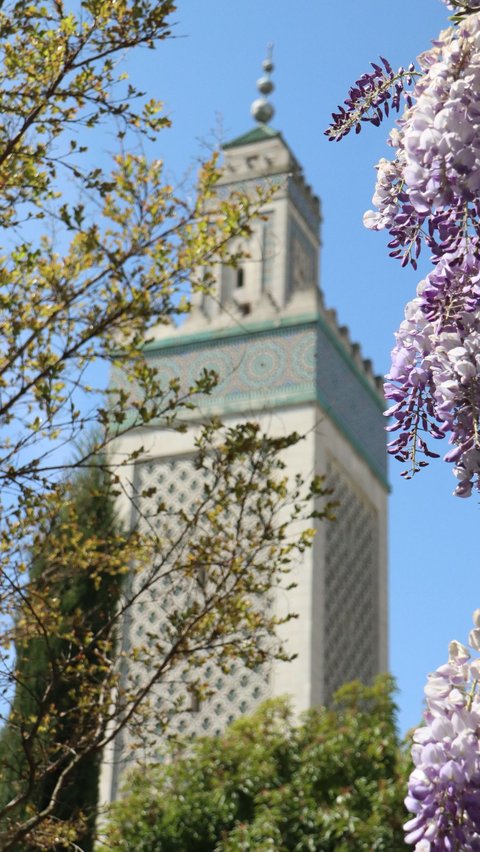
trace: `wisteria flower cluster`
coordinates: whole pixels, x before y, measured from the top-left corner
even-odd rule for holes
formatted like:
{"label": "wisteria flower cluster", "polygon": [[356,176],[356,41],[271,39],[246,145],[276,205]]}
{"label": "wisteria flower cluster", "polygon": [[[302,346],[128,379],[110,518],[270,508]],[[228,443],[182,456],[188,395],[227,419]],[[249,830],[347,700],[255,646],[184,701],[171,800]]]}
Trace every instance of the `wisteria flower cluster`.
{"label": "wisteria flower cluster", "polygon": [[418,288],[417,298],[407,305],[405,317],[396,336],[397,343],[392,353],[392,366],[385,385],[385,396],[394,403],[388,412],[394,419],[394,425],[387,428],[391,431],[397,431],[398,435],[388,446],[398,460],[412,463],[403,475],[410,476],[426,463],[421,457],[438,456],[428,448],[424,434],[440,439],[449,433],[453,449],[445,456],[446,460],[455,463],[454,472],[459,481],[455,491],[457,496],[469,497],[473,487],[479,487],[480,455],[478,413],[480,409],[480,310],[480,269],[478,265],[478,247],[473,243],[463,248],[462,261],[459,265],[455,256],[445,254]]}
{"label": "wisteria flower cluster", "polygon": [[325,133],[330,141],[338,141],[348,134],[353,128],[357,134],[361,131],[362,121],[378,126],[384,117],[388,117],[391,110],[399,112],[402,103],[406,102],[409,107],[412,103],[408,89],[411,85],[415,74],[415,69],[412,64],[408,69],[401,68],[395,73],[389,62],[383,57],[379,57],[382,64],[370,63],[373,71],[363,74],[349,91],[343,105],[338,105],[338,113],[332,113],[333,122]]}
{"label": "wisteria flower cluster", "polygon": [[[388,230],[390,255],[415,269],[423,246],[429,248],[434,268],[418,286],[416,298],[407,305],[405,317],[398,331],[384,394],[393,404],[387,413],[395,418],[390,430],[397,433],[387,447],[392,454],[407,465],[404,475],[411,476],[438,454],[429,445],[429,439],[449,438],[451,448],[444,458],[453,464],[458,483],[454,493],[465,498],[480,487],[480,36],[480,0],[444,0],[454,11],[454,25],[443,31],[430,49],[418,58],[418,69],[408,68],[414,86],[408,94],[406,109],[388,138],[395,156],[379,161],[373,209],[364,214],[364,223],[370,230]],[[331,138],[342,138],[359,120],[359,109],[374,103],[373,89],[381,93],[382,79],[390,66],[386,65],[382,74],[370,75],[368,85],[358,86],[347,102],[348,109],[334,115],[335,123],[327,132]]]}
{"label": "wisteria flower cluster", "polygon": [[453,10],[456,14],[452,16],[452,20],[460,20],[464,16],[480,8],[480,0],[443,0],[449,9]]}
{"label": "wisteria flower cluster", "polygon": [[[480,678],[480,658],[472,660],[470,649],[455,640],[449,646],[449,662],[429,675],[425,689],[426,704],[425,725],[415,731],[413,738],[412,759],[415,767],[410,776],[405,807],[414,815],[405,825],[407,843],[414,845],[415,852],[434,852],[442,850],[449,852],[480,850],[480,698],[478,690]],[[480,610],[476,610],[473,617],[474,627],[469,636],[469,646],[480,651]]]}

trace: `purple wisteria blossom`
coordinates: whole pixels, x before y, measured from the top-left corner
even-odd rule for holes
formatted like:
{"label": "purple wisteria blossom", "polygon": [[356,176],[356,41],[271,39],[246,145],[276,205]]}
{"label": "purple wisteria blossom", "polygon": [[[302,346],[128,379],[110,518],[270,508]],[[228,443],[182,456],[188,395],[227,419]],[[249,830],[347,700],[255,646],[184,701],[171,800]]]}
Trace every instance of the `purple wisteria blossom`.
{"label": "purple wisteria blossom", "polygon": [[[415,767],[410,776],[405,806],[414,815],[405,825],[406,843],[414,845],[415,852],[454,852],[480,850],[480,697],[477,686],[480,678],[480,659],[471,660],[470,649],[455,640],[449,645],[449,662],[429,675],[425,689],[426,704],[425,725],[416,730],[413,737],[412,758]],[[480,647],[480,609],[474,613],[474,627],[469,636],[469,645],[478,651]]]}
{"label": "purple wisteria blossom", "polygon": [[442,34],[433,51],[429,51],[420,61],[425,73],[414,89],[415,106],[406,112],[399,123],[401,130],[397,137],[397,143],[404,155],[403,175],[411,202],[419,213],[428,214],[437,209],[464,201],[477,199],[480,188],[480,24],[480,16],[475,14],[466,19],[458,29],[451,28]]}
{"label": "purple wisteria blossom", "polygon": [[480,0],[442,0],[447,6],[450,9],[462,14],[468,14],[475,10],[480,8]]}
{"label": "purple wisteria blossom", "polygon": [[465,497],[480,487],[480,450],[479,427],[480,397],[480,93],[480,14],[471,14],[457,27],[443,31],[431,50],[418,59],[424,74],[414,88],[413,101],[389,139],[397,154],[393,163],[379,163],[376,192],[373,199],[378,211],[366,213],[366,226],[389,229],[391,254],[415,265],[422,242],[430,248],[434,267],[417,289],[417,298],[407,305],[405,320],[400,327],[384,394],[396,404],[389,410],[396,422],[389,430],[399,432],[387,449],[408,466],[404,475],[410,476],[426,464],[425,457],[439,455],[428,448],[427,439],[449,436],[452,448],[444,458],[453,463],[458,483],[454,494]]}
{"label": "purple wisteria blossom", "polygon": [[[454,473],[458,481],[454,494],[465,497],[480,489],[480,62],[480,6],[480,0],[448,0],[454,24],[443,31],[430,49],[418,58],[417,70],[409,68],[413,88],[409,92],[405,109],[389,137],[393,158],[379,161],[373,208],[365,213],[364,224],[372,230],[388,230],[390,255],[415,269],[423,246],[430,251],[433,268],[418,286],[416,298],[409,302],[392,351],[392,366],[386,378],[385,396],[393,404],[387,413],[395,420],[388,429],[395,433],[387,449],[407,467],[403,475],[410,477],[437,455],[428,441],[447,437],[451,446],[444,459],[454,464]],[[392,83],[395,76],[389,67],[374,67],[374,72],[358,81],[330,130],[330,138],[340,138],[359,121],[372,120],[371,109],[388,73]],[[401,74],[402,88],[407,83]]]}
{"label": "purple wisteria blossom", "polygon": [[388,447],[398,460],[411,463],[404,475],[410,476],[426,463],[425,458],[438,455],[427,447],[426,435],[441,439],[448,434],[453,448],[444,458],[455,463],[454,473],[459,481],[455,493],[459,496],[470,496],[473,487],[479,488],[480,462],[479,432],[480,390],[480,273],[477,244],[473,241],[462,249],[460,265],[456,255],[445,254],[418,288],[417,297],[407,305],[405,317],[397,333],[397,343],[392,353],[392,366],[385,385],[385,397],[394,403],[387,413],[394,418],[394,425],[388,427],[389,431],[398,433]]}
{"label": "purple wisteria blossom", "polygon": [[381,66],[377,63],[371,63],[372,71],[362,75],[350,90],[344,104],[338,106],[338,112],[332,114],[333,122],[324,133],[330,141],[338,141],[348,134],[353,128],[358,134],[364,122],[378,126],[384,117],[388,117],[391,111],[399,112],[400,108],[403,103],[411,104],[409,89],[416,74],[414,66],[410,65],[408,69],[401,68],[395,73],[387,59],[380,57]]}
{"label": "purple wisteria blossom", "polygon": [[[422,243],[421,230],[425,220],[425,215],[415,209],[406,190],[404,177],[405,159],[403,153],[399,152],[397,158],[392,161],[382,158],[377,165],[377,179],[375,193],[372,199],[377,211],[369,210],[364,215],[364,226],[373,230],[388,230],[392,238],[388,245],[390,249],[390,256],[401,258],[403,267],[410,263],[416,269]],[[392,132],[391,139],[395,137]]]}

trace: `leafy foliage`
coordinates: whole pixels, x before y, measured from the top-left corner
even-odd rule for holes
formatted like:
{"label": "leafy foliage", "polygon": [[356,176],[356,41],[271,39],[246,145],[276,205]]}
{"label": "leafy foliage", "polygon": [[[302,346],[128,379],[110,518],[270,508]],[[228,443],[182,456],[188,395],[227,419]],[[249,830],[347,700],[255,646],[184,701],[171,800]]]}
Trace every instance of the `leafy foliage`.
{"label": "leafy foliage", "polygon": [[[20,591],[12,633],[19,656],[14,672],[6,658],[4,671],[18,682],[6,730],[21,760],[8,759],[4,786],[9,796],[0,809],[0,836],[3,849],[65,849],[86,830],[95,796],[90,788],[74,804],[86,804],[82,816],[69,806],[70,790],[85,770],[92,784],[100,751],[127,725],[144,738],[154,713],[155,728],[167,730],[172,711],[181,712],[182,706],[158,700],[157,685],[180,679],[201,695],[210,689],[204,664],[211,659],[226,670],[236,658],[253,667],[274,656],[285,658],[285,650],[273,636],[280,620],[271,609],[254,603],[282,581],[295,554],[309,545],[313,531],[305,526],[305,510],[325,518],[330,508],[313,509],[313,501],[328,494],[319,478],[306,490],[300,480],[289,490],[283,471],[285,466],[280,454],[300,438],[267,438],[254,423],[227,429],[213,422],[199,435],[196,465],[204,486],[189,512],[172,510],[159,499],[160,531],[144,535],[134,528],[127,535],[110,527],[107,538],[101,521],[109,516],[108,505],[96,506],[96,518],[85,518],[85,495],[75,495],[75,487],[65,482],[61,512],[55,499],[45,501],[33,543],[36,566]],[[169,617],[162,632],[130,648],[136,666],[130,677],[123,672],[124,653],[116,649],[116,640],[128,614],[160,584]],[[301,521],[302,530],[292,539],[289,528],[293,520]],[[180,608],[176,603],[175,590],[181,587],[187,594]],[[106,488],[116,477],[105,467]],[[93,506],[104,497],[93,493]],[[121,603],[114,605],[123,584]],[[165,581],[174,583],[165,592]],[[171,537],[172,515],[176,522]]]}
{"label": "leafy foliage", "polygon": [[[0,848],[69,849],[83,830],[73,813],[68,820],[59,815],[72,780],[126,724],[142,726],[149,713],[148,695],[165,677],[190,675],[201,690],[201,665],[211,657],[224,666],[237,655],[248,665],[257,665],[268,654],[257,638],[271,638],[278,620],[250,605],[253,597],[282,580],[290,561],[311,539],[307,518],[317,514],[315,498],[327,495],[320,481],[309,490],[298,480],[290,496],[280,457],[299,436],[269,439],[253,424],[225,431],[216,423],[199,430],[197,466],[205,486],[190,514],[177,513],[175,539],[168,533],[172,509],[158,496],[156,529],[104,533],[84,522],[74,496],[75,469],[88,470],[107,451],[109,465],[101,471],[113,496],[124,486],[119,473],[142,457],[143,447],[117,460],[110,446],[130,429],[150,425],[182,429],[180,413],[215,386],[215,374],[206,372],[183,391],[175,378],[166,385],[141,352],[156,325],[169,323],[188,309],[191,291],[208,291],[216,262],[238,262],[237,239],[249,237],[251,217],[260,211],[269,193],[260,189],[221,200],[214,191],[220,174],[215,155],[201,167],[189,202],[165,180],[162,162],[144,153],[168,124],[157,101],[147,99],[127,78],[120,59],[133,48],[153,48],[170,35],[171,0],[98,0],[29,2],[10,0],[0,8],[0,307],[2,326],[0,361],[0,673],[1,713],[23,754],[0,811]],[[121,680],[123,658],[115,653],[115,640],[130,611],[160,583],[171,577],[195,592],[182,610],[172,607],[165,637],[132,650],[142,671],[141,684]],[[74,463],[65,463],[65,450],[94,423],[98,440]],[[103,607],[104,595],[113,601],[121,584],[123,593],[118,607]],[[107,391],[94,377],[108,370],[113,376]],[[198,566],[208,567],[208,583],[197,583]],[[299,523],[297,537],[288,526],[289,511]],[[268,653],[285,654],[273,638]],[[121,582],[134,569],[134,585]],[[166,709],[159,724],[169,723]]]}
{"label": "leafy foliage", "polygon": [[[44,810],[58,781],[60,766],[32,777],[32,762],[41,764],[44,754],[48,753],[51,761],[62,745],[74,741],[82,723],[78,691],[83,686],[73,666],[77,649],[87,653],[81,664],[83,678],[99,678],[96,645],[87,640],[99,633],[112,617],[118,604],[122,575],[115,570],[114,548],[121,550],[121,538],[108,476],[100,466],[96,464],[73,475],[60,515],[53,519],[47,537],[38,539],[29,572],[37,594],[48,585],[48,591],[59,600],[59,616],[69,628],[69,637],[53,633],[46,642],[37,636],[22,641],[20,631],[16,649],[15,695],[11,712],[0,742],[2,805],[6,804],[15,792],[21,791],[29,776],[33,782],[22,808],[24,814]],[[77,841],[85,852],[92,850],[101,756],[97,753],[78,763],[60,793],[51,816],[52,820],[77,824]],[[46,715],[45,704],[54,709],[54,715],[38,738],[29,721]],[[83,565],[78,560],[78,547],[70,540],[78,537],[78,545],[86,551]],[[61,564],[55,564],[51,555],[61,553]]]}
{"label": "leafy foliage", "polygon": [[396,738],[391,678],[380,676],[371,688],[357,682],[343,687],[336,695],[332,707],[311,710],[297,724],[286,700],[272,700],[261,706],[254,716],[235,721],[223,736],[172,746],[165,763],[134,773],[128,780],[128,794],[114,806],[103,849],[123,852],[223,852],[309,850],[320,852],[391,851],[402,847],[404,760]]}

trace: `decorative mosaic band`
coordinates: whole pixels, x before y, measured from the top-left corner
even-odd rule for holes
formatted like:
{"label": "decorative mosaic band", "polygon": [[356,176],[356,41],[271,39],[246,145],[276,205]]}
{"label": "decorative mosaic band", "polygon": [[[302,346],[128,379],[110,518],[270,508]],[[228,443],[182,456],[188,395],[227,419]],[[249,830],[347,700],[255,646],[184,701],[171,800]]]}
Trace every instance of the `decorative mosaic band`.
{"label": "decorative mosaic band", "polygon": [[150,363],[157,368],[160,380],[166,387],[171,379],[179,377],[181,387],[187,388],[194,384],[204,369],[213,370],[218,376],[218,384],[212,394],[196,397],[198,408],[205,414],[249,413],[277,407],[317,401],[323,410],[343,432],[357,451],[361,453],[377,476],[386,484],[386,461],[384,423],[378,399],[335,345],[319,322],[311,322],[289,327],[270,328],[264,331],[239,333],[234,336],[170,345],[162,344],[161,348],[149,347],[147,354]]}

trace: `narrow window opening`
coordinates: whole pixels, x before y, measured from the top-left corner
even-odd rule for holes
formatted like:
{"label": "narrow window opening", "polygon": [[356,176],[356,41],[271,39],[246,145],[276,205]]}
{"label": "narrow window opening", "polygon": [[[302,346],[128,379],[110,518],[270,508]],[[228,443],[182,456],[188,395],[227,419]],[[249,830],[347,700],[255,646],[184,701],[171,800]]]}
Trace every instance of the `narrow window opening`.
{"label": "narrow window opening", "polygon": [[202,565],[198,567],[197,579],[199,586],[203,589],[205,588],[207,581],[207,572],[205,566]]}
{"label": "narrow window opening", "polygon": [[245,281],[244,276],[244,271],[242,267],[241,267],[236,270],[236,287],[237,289],[245,287],[244,286]]}
{"label": "narrow window opening", "polygon": [[201,700],[197,692],[192,692],[190,696],[190,712],[195,713],[199,713],[201,705]]}

